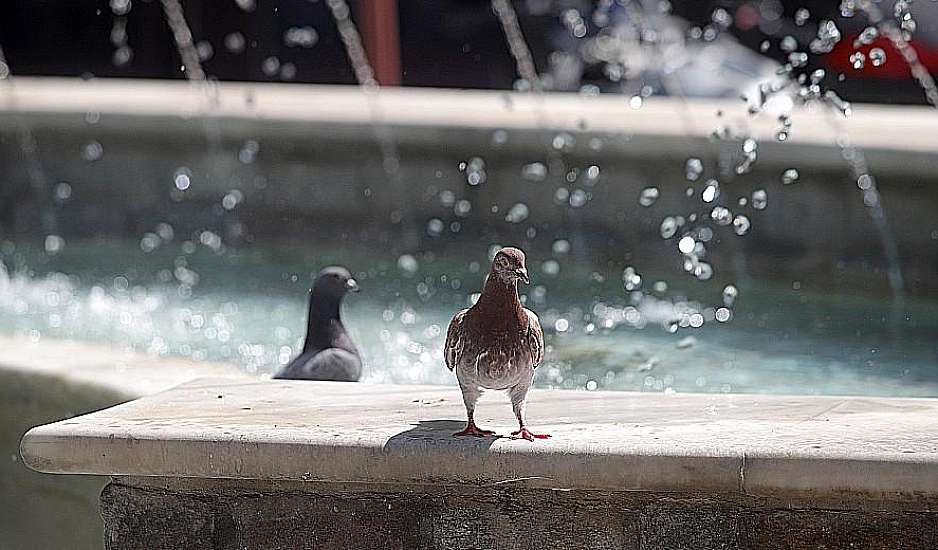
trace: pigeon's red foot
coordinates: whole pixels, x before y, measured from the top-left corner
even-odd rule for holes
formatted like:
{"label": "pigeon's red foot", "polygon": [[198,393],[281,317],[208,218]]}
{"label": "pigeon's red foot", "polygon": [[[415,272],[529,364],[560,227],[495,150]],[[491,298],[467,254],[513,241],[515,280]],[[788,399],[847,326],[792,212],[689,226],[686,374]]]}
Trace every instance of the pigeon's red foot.
{"label": "pigeon's red foot", "polygon": [[548,434],[537,434],[532,432],[525,427],[523,427],[519,430],[511,433],[512,439],[518,439],[522,438],[529,441],[533,441],[536,439],[547,439],[552,436]]}
{"label": "pigeon's red foot", "polygon": [[464,436],[483,437],[487,437],[495,435],[495,432],[490,430],[483,430],[477,427],[473,422],[469,422],[464,430],[454,433],[453,436]]}

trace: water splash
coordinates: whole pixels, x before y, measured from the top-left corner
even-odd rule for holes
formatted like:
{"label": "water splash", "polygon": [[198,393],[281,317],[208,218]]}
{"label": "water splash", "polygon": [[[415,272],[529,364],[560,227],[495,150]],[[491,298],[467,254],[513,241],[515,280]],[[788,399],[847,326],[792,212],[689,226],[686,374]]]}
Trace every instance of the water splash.
{"label": "water splash", "polygon": [[522,89],[527,89],[540,92],[543,88],[540,78],[537,73],[532,54],[523,35],[518,18],[513,6],[509,0],[491,0],[491,6],[501,24],[504,33],[511,53],[515,61],[518,72],[522,79]]}
{"label": "water splash", "polygon": [[405,188],[400,172],[400,156],[390,128],[384,121],[383,110],[378,99],[379,85],[367,56],[360,34],[351,17],[351,12],[346,0],[327,0],[327,5],[334,20],[357,81],[366,99],[371,117],[373,131],[382,156],[382,167],[394,197],[398,198],[396,217],[392,212],[392,222],[396,219],[400,221],[402,231],[401,235],[404,249],[412,251],[419,246],[419,233],[411,203],[405,199]]}
{"label": "water splash", "polygon": [[908,9],[908,3],[901,1],[894,4],[897,17],[902,21],[898,26],[894,20],[886,18],[879,6],[870,0],[856,0],[856,5],[866,13],[873,25],[878,29],[879,33],[888,39],[900,54],[922,89],[927,103],[938,109],[938,85],[929,71],[921,62],[915,49],[908,41],[915,29],[914,21]]}

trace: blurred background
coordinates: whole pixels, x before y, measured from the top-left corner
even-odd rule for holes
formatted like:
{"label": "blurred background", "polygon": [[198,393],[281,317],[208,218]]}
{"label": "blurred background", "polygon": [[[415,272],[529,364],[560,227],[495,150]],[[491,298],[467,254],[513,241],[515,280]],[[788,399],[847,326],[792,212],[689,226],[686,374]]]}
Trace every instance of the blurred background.
{"label": "blurred background", "polygon": [[[739,63],[739,71],[754,70],[762,56],[783,65],[801,42],[809,65],[851,74],[849,79],[830,81],[830,88],[856,102],[925,103],[922,93],[907,67],[897,63],[881,67],[871,64],[854,69],[850,60],[851,53],[881,47],[887,58],[896,53],[889,40],[877,35],[857,49],[850,46],[868,25],[864,17],[853,17],[857,2],[778,0],[661,1],[528,0],[513,2],[535,65],[550,90],[575,91],[586,85],[599,86],[604,92],[629,91],[638,84],[607,65],[602,55],[587,55],[603,38],[634,32],[637,18],[655,18],[655,31],[720,43],[721,64]],[[19,75],[185,79],[181,64],[160,0],[78,0],[64,4],[37,1],[15,2],[5,7],[0,32],[12,72]],[[517,79],[515,64],[489,0],[378,1],[350,3],[353,19],[360,25],[368,55],[387,85],[496,89],[511,89]],[[235,0],[209,3],[184,2],[183,9],[207,76],[221,80],[337,84],[355,84],[356,80],[326,0],[290,1]],[[909,38],[925,68],[938,73],[938,6],[928,0],[914,3],[914,35]],[[835,21],[843,36],[829,52],[808,47],[817,34],[819,21]],[[715,95],[711,88],[726,86],[710,81],[684,91],[690,95]],[[873,2],[891,15],[896,2]],[[702,80],[716,80],[715,73],[697,75]],[[787,36],[796,41],[793,46],[780,40]],[[647,45],[659,38],[639,37]]]}

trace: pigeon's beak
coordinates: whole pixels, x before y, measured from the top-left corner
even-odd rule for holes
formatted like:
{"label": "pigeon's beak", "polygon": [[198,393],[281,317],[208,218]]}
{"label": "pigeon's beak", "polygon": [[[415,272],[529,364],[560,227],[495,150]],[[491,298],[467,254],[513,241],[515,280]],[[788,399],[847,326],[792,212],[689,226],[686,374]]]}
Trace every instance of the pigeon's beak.
{"label": "pigeon's beak", "polygon": [[351,278],[347,280],[346,285],[346,289],[350,292],[359,292],[360,288],[356,280]]}
{"label": "pigeon's beak", "polygon": [[526,284],[529,284],[530,282],[526,268],[522,267],[516,270],[515,272],[520,280]]}

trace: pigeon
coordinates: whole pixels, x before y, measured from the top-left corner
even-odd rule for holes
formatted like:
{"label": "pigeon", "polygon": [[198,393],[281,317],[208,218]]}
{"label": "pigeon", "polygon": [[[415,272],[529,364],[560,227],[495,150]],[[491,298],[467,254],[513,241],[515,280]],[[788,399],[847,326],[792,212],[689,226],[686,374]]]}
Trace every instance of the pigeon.
{"label": "pigeon", "polygon": [[474,305],[455,314],[448,328],[444,350],[446,367],[455,371],[461,390],[468,417],[467,428],[453,435],[483,437],[494,435],[493,431],[479,429],[474,422],[474,406],[485,389],[507,390],[520,428],[511,434],[513,439],[522,438],[530,441],[549,438],[549,435],[532,433],[526,426],[525,413],[526,396],[532,384],[535,369],[543,358],[544,336],[537,315],[521,305],[517,290],[518,281],[529,283],[524,254],[519,248],[505,247],[496,254],[479,299]]}
{"label": "pigeon", "polygon": [[340,267],[327,267],[320,272],[310,292],[307,333],[302,353],[273,377],[280,379],[343,381],[358,381],[361,374],[362,362],[358,351],[345,329],[340,317],[340,308],[342,300],[348,292],[357,292],[360,288],[347,269]]}

